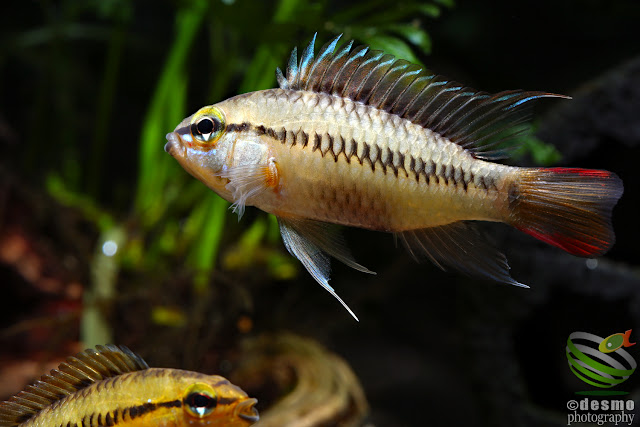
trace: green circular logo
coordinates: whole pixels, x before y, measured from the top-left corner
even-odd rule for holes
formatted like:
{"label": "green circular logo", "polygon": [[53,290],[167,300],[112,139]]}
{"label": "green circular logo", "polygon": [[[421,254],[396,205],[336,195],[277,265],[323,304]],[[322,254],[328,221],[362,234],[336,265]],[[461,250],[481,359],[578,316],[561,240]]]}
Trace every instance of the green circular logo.
{"label": "green circular logo", "polygon": [[569,337],[567,341],[566,354],[571,371],[583,381],[593,386],[601,388],[609,388],[626,381],[635,370],[637,365],[634,359],[623,349],[619,347],[616,351],[605,353],[599,350],[599,346],[605,339],[596,335],[584,332],[574,332]]}

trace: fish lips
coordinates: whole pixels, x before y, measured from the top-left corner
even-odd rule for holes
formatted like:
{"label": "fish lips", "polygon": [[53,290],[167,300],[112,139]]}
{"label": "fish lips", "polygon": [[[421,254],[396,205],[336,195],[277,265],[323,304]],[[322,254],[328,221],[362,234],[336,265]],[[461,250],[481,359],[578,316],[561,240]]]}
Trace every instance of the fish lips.
{"label": "fish lips", "polygon": [[259,415],[257,410],[254,405],[257,404],[257,399],[251,398],[246,400],[239,402],[236,407],[236,411],[237,416],[243,420],[253,423],[257,422],[259,419]]}
{"label": "fish lips", "polygon": [[180,136],[175,132],[171,132],[166,135],[167,142],[164,147],[165,151],[174,157],[180,156],[184,156],[185,147],[182,143]]}

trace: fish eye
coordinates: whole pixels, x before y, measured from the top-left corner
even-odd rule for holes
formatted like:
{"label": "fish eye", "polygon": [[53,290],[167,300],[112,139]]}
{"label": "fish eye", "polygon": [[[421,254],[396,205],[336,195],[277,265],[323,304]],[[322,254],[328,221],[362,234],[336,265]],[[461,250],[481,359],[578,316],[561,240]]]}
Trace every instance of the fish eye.
{"label": "fish eye", "polygon": [[214,107],[206,107],[195,115],[191,125],[191,132],[194,138],[201,143],[210,144],[214,143],[220,136],[224,128],[224,120],[221,111]]}
{"label": "fish eye", "polygon": [[198,418],[203,418],[211,414],[215,409],[217,405],[217,397],[214,391],[209,387],[203,384],[196,384],[187,392],[183,400],[184,409],[192,416]]}

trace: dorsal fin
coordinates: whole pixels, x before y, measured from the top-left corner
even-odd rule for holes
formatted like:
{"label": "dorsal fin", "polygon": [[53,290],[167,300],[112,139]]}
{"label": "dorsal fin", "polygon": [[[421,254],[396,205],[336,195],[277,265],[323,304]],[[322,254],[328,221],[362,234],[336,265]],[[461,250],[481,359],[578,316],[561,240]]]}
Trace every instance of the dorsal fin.
{"label": "dorsal fin", "polygon": [[94,349],[88,349],[78,354],[74,357],[70,357],[47,375],[42,376],[40,381],[26,387],[25,389],[4,402],[0,403],[0,426],[16,426],[24,422],[55,402],[98,381],[126,373],[147,369],[148,365],[143,359],[124,346],[107,345],[103,346],[99,345]]}
{"label": "dorsal fin", "polygon": [[420,66],[365,46],[359,46],[352,49],[353,40],[335,51],[340,34],[322,47],[314,60],[314,47],[316,35],[303,52],[298,63],[296,47],[292,52],[285,77],[280,69],[276,70],[277,81],[282,89],[315,91],[348,98],[399,116],[435,132],[470,151],[475,157],[490,159],[502,158],[505,150],[501,143],[517,136],[521,130],[517,125],[526,119],[526,107],[531,100],[547,97],[568,97],[545,92],[529,91],[506,91],[494,94],[474,90],[436,75]]}

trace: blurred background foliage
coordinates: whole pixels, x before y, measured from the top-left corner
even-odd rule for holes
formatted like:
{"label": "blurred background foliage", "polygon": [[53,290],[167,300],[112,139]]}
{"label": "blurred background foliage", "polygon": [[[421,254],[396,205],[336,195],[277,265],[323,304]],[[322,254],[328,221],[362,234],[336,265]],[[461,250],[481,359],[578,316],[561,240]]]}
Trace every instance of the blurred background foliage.
{"label": "blurred background foliage", "polygon": [[[65,357],[71,350],[60,344],[79,337],[87,345],[115,341],[129,345],[158,364],[225,372],[219,354],[228,355],[240,336],[256,330],[296,329],[309,331],[343,349],[365,373],[377,372],[370,354],[393,354],[392,363],[422,372],[429,370],[407,362],[406,342],[422,352],[425,365],[454,361],[436,341],[458,346],[458,329],[449,335],[438,329],[463,324],[473,310],[437,311],[455,302],[457,283],[467,285],[467,279],[412,264],[403,252],[384,249],[390,242],[356,231],[346,231],[357,257],[380,272],[375,282],[336,265],[340,294],[368,319],[353,333],[351,320],[284,250],[274,218],[249,208],[240,225],[224,201],[186,173],[163,149],[165,134],[198,108],[244,92],[275,87],[275,67],[285,67],[292,47],[303,48],[318,31],[317,48],[338,34],[418,63],[472,87],[492,92],[518,88],[572,94],[594,88],[594,78],[640,54],[637,29],[640,7],[637,1],[458,1],[218,0],[41,0],[7,3],[0,18],[0,268],[4,282],[0,336],[4,349],[27,358],[34,350]],[[626,192],[618,211],[633,202],[632,163],[639,153],[633,144],[623,156],[613,131],[603,131],[606,146],[587,159],[587,145],[570,148],[544,143],[534,135],[540,115],[536,114],[514,162],[521,165],[573,164],[615,170],[625,181]],[[637,233],[626,230],[611,253],[612,259],[633,264]],[[463,293],[486,292],[478,300],[508,301],[514,290],[473,283]],[[380,392],[377,404],[398,415],[413,405],[413,415],[420,404]],[[419,381],[453,385],[452,397],[468,391],[458,371],[444,379],[435,374]],[[362,375],[369,398],[375,399],[377,377]],[[590,112],[579,121],[608,123]],[[421,388],[410,390],[419,401],[426,392]],[[429,286],[415,283],[428,271]],[[633,100],[632,91],[624,89],[619,97]],[[516,238],[511,247],[529,247]]]}
{"label": "blurred background foliage", "polygon": [[[37,13],[44,19],[43,26],[7,35],[2,55],[3,65],[32,74],[36,83],[26,95],[34,99],[25,113],[36,126],[19,133],[25,147],[17,161],[26,169],[37,171],[34,181],[43,180],[50,195],[63,204],[77,209],[102,232],[97,245],[101,247],[115,227],[123,233],[115,262],[132,271],[165,271],[180,258],[193,273],[196,290],[205,291],[218,257],[220,243],[229,219],[228,204],[186,173],[162,148],[164,135],[196,108],[240,93],[274,87],[276,66],[283,67],[294,44],[306,45],[316,31],[322,41],[339,34],[418,63],[431,50],[431,40],[423,22],[438,18],[442,10],[453,7],[453,0],[401,1],[390,14],[384,1],[366,1],[341,4],[331,1],[283,0],[266,2],[189,0],[176,2],[173,23],[149,36],[135,29],[154,26],[153,22],[139,22],[141,4],[122,0],[82,2],[68,0],[59,2],[39,2],[36,10],[22,11],[32,16]],[[257,256],[256,248],[267,238],[271,246],[278,242],[277,222],[258,215],[238,238],[237,250],[224,258],[229,269],[248,268]],[[276,250],[262,258],[270,275],[277,278],[294,278],[298,265]],[[87,330],[86,341],[100,343],[103,335],[96,341]],[[138,101],[143,87],[149,102]],[[56,130],[43,136],[42,129]]]}

